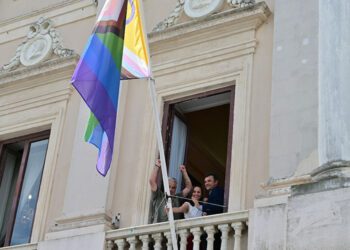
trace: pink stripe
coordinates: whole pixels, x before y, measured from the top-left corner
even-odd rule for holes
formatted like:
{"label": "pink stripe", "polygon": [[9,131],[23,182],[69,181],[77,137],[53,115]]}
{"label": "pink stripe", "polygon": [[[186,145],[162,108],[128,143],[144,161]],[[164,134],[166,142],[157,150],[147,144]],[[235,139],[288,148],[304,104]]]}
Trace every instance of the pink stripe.
{"label": "pink stripe", "polygon": [[99,16],[98,21],[105,20],[118,20],[123,4],[124,0],[107,0],[107,1],[104,5]]}
{"label": "pink stripe", "polygon": [[141,68],[137,63],[132,60],[124,53],[123,56],[123,67],[127,69],[129,71],[135,71],[142,76],[147,76],[147,71],[144,70],[146,69]]}

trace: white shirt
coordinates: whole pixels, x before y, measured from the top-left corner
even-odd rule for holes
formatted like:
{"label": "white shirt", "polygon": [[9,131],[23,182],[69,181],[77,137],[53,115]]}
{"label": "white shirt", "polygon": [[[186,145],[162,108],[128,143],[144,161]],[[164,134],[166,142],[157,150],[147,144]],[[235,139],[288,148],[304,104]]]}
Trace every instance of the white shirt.
{"label": "white shirt", "polygon": [[197,207],[191,205],[189,202],[184,202],[188,204],[189,209],[187,213],[184,213],[184,217],[187,219],[188,218],[193,218],[202,216],[202,205],[200,205],[198,209]]}

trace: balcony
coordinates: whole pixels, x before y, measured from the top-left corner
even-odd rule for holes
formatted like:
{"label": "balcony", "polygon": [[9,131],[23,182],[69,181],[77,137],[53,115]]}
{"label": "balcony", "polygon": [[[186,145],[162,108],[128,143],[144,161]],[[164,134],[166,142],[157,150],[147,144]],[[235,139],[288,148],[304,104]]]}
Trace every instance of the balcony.
{"label": "balcony", "polygon": [[[188,242],[188,237],[191,233],[193,235],[192,240],[194,250],[199,250],[201,238],[204,233],[207,233],[206,241],[207,249],[214,249],[214,234],[219,231],[221,232],[221,249],[232,249],[236,250],[247,249],[247,240],[248,232],[247,228],[248,216],[248,211],[241,211],[239,212],[227,213],[216,215],[175,221],[176,232],[179,240],[179,250],[186,250]],[[168,222],[160,223],[106,231],[106,249],[110,250],[115,249],[140,249],[144,250],[149,249],[153,244],[153,249],[157,250],[164,249],[172,249],[171,237]]]}

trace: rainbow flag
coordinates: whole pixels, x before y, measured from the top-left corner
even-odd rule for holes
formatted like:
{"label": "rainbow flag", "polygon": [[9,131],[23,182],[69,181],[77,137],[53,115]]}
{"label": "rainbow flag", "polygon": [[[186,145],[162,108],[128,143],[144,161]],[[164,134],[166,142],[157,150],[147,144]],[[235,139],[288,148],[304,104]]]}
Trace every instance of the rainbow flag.
{"label": "rainbow flag", "polygon": [[98,159],[96,168],[101,175],[105,176],[109,170],[112,159],[114,140],[114,134],[116,123],[118,103],[120,78],[125,79],[150,77],[150,73],[148,57],[139,9],[139,4],[137,0],[107,0],[103,8],[83,54],[77,66],[72,78],[72,83],[89,107],[91,111],[85,134],[85,140],[94,145],[99,149]]}

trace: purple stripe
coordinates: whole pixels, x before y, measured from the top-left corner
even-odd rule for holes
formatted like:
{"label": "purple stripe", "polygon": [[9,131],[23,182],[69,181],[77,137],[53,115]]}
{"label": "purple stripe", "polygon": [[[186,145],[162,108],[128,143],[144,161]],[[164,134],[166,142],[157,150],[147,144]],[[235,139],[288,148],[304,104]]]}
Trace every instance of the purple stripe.
{"label": "purple stripe", "polygon": [[102,141],[101,146],[99,149],[99,154],[97,163],[96,168],[99,173],[104,176],[106,175],[110,167],[110,166],[112,159],[112,149],[110,148],[110,144],[108,139],[105,133],[104,133]]}
{"label": "purple stripe", "polygon": [[79,73],[84,75],[85,80],[77,81],[76,82],[74,78],[72,83],[80,94],[93,113],[108,136],[110,144],[112,150],[113,146],[114,136],[116,120],[116,112],[114,106],[101,82],[98,80],[93,72],[85,62],[81,59],[79,67]]}

